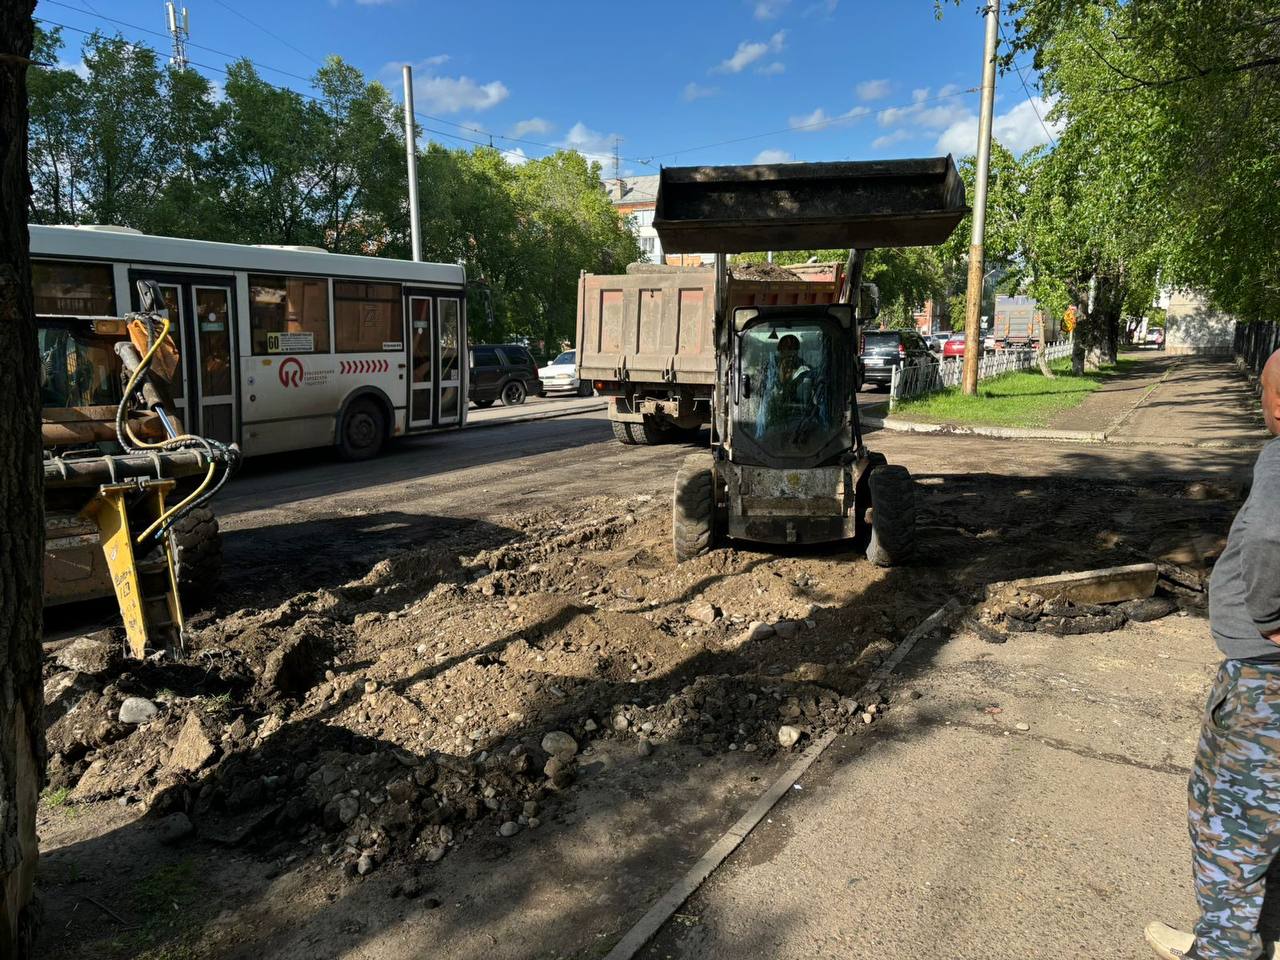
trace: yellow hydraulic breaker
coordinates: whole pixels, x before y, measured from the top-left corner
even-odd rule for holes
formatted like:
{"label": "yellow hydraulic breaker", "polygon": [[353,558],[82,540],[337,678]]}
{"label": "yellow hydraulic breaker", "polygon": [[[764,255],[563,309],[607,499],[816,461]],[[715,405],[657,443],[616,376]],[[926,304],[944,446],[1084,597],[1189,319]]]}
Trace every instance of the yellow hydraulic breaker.
{"label": "yellow hydraulic breaker", "polygon": [[140,478],[126,482],[103,484],[94,498],[84,509],[83,515],[96,522],[111,579],[126,630],[128,650],[132,656],[141,659],[150,652],[162,650],[172,657],[182,656],[184,641],[184,621],[178,589],[172,540],[168,531],[164,534],[163,543],[139,560],[134,549],[136,530],[145,530],[165,513],[165,496],[176,486],[173,480]]}

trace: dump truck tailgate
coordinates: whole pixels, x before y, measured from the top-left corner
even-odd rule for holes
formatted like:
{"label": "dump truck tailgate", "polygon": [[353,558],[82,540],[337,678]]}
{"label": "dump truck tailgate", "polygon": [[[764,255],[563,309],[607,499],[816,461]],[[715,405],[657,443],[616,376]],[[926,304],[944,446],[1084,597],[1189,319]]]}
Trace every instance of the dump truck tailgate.
{"label": "dump truck tailgate", "polygon": [[[714,385],[715,375],[714,323],[715,301],[714,269],[636,272],[625,275],[583,275],[579,287],[577,339],[579,378],[588,380],[624,381],[636,384]],[[838,295],[839,273],[836,280],[773,280],[729,279],[729,306],[815,304],[834,302]]]}

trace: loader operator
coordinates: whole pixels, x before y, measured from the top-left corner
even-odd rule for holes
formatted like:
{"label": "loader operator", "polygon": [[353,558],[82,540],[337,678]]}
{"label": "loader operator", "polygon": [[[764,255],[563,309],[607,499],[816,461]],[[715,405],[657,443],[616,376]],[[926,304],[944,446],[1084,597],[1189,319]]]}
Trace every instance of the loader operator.
{"label": "loader operator", "polygon": [[786,334],[779,340],[777,349],[778,357],[778,374],[777,387],[784,403],[792,403],[803,402],[808,399],[812,391],[812,370],[799,355],[800,340],[793,334]]}

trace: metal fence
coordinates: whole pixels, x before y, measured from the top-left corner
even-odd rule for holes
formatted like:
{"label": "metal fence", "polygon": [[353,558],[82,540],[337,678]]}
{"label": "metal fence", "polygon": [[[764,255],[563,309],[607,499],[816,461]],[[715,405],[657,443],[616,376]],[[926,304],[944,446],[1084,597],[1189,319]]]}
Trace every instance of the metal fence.
{"label": "metal fence", "polygon": [[1249,323],[1237,323],[1235,329],[1234,353],[1237,363],[1248,372],[1255,381],[1260,376],[1262,368],[1268,358],[1276,349],[1280,349],[1280,325],[1273,321],[1257,321]]}
{"label": "metal fence", "polygon": [[[954,358],[905,368],[894,368],[890,388],[889,410],[893,411],[898,401],[961,385],[963,373],[963,358]],[[1028,348],[1004,350],[985,355],[979,361],[978,377],[980,381],[998,377],[1008,373],[1035,368],[1038,364],[1035,350]],[[1070,339],[1048,345],[1044,351],[1048,363],[1071,355],[1072,348]]]}

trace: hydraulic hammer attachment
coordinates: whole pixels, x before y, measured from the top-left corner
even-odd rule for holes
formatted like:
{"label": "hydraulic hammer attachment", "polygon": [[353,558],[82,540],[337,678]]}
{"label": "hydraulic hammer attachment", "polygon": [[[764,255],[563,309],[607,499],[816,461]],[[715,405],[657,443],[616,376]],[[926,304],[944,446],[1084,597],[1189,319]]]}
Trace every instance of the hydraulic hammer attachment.
{"label": "hydraulic hammer attachment", "polygon": [[125,628],[129,654],[141,660],[152,650],[162,650],[171,657],[181,657],[184,652],[184,620],[178,588],[172,539],[166,536],[141,557],[134,550],[134,538],[165,514],[165,496],[176,486],[174,480],[139,478],[128,482],[104,484],[82,513],[98,525],[103,550]]}

